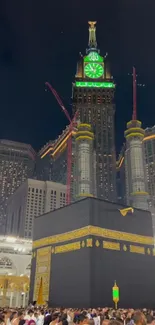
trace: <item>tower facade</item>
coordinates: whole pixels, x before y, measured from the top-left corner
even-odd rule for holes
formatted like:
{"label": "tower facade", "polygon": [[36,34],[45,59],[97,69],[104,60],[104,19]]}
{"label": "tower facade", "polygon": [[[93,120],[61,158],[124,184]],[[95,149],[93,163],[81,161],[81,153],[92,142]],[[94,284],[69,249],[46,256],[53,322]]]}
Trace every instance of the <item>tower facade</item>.
{"label": "tower facade", "polygon": [[71,132],[70,130],[68,126],[67,126],[56,140],[50,141],[42,148],[41,149],[38,154],[36,166],[36,178],[39,180],[47,181],[51,181],[59,183],[66,185],[67,179],[67,143],[69,138],[72,137],[72,155],[71,178],[71,201],[74,201],[74,177],[73,172],[75,164],[75,138],[76,128],[74,128]]}
{"label": "tower facade", "polygon": [[57,182],[66,185],[67,177],[67,142],[69,137],[74,135],[69,133],[69,127],[67,126],[59,136],[55,140],[51,141],[50,141],[43,147],[41,149],[38,154],[36,168],[36,177],[38,180],[49,181]]}
{"label": "tower facade", "polygon": [[89,42],[85,57],[82,57],[78,63],[76,76],[75,77],[75,82],[73,85],[73,106],[74,114],[78,109],[80,122],[83,124],[90,124],[94,135],[94,147],[96,158],[96,189],[98,198],[106,199],[112,201],[116,201],[116,163],[114,137],[114,115],[115,111],[113,102],[115,86],[112,77],[109,72],[107,59],[100,55],[97,47],[96,36],[96,22],[89,22]]}
{"label": "tower facade", "polygon": [[57,209],[66,205],[66,185],[54,182],[48,181],[43,181],[31,179],[28,178],[15,192],[8,200],[7,209],[7,218],[6,235],[13,236],[17,236],[31,239],[33,234],[33,228],[34,218],[50,211]]}
{"label": "tower facade", "polygon": [[74,194],[75,199],[78,199],[82,197],[88,197],[88,196],[92,197],[96,194],[95,190],[94,159],[94,135],[91,129],[91,125],[89,124],[79,124],[78,127],[77,131],[75,135],[75,173],[74,171],[75,179],[75,196]]}
{"label": "tower facade", "polygon": [[0,142],[0,228],[2,233],[4,233],[6,224],[6,208],[8,199],[15,191],[28,177],[34,177],[35,160],[36,156],[35,152],[32,147],[28,144],[1,139]]}
{"label": "tower facade", "polygon": [[149,193],[151,206],[155,208],[155,126],[153,126],[153,127],[145,129],[145,135],[143,140],[144,154],[144,158],[146,169],[146,174],[148,187],[148,191]]}
{"label": "tower facade", "polygon": [[132,120],[127,123],[127,129],[125,132],[126,143],[125,160],[126,189],[127,204],[132,206],[136,208],[139,208],[144,210],[148,210],[149,205],[148,204],[149,197],[148,195],[146,182],[144,162],[143,144],[142,143],[144,136],[145,131],[141,128],[141,122],[137,120],[136,105],[136,75],[135,68],[133,68],[133,113]]}

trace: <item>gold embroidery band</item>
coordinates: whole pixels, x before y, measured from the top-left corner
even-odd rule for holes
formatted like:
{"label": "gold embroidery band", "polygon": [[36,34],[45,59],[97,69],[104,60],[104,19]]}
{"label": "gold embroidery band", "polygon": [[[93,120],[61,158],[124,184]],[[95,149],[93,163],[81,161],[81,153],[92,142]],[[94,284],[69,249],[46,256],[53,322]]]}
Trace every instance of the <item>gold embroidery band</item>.
{"label": "gold embroidery band", "polygon": [[[108,250],[121,251],[139,254],[143,254],[143,256],[146,252],[149,255],[155,256],[155,250],[153,247],[152,249],[148,248],[145,252],[145,247],[136,245],[129,245],[128,247],[125,245],[124,244],[122,248],[121,245],[121,243],[108,241],[102,241],[96,240],[96,241],[93,242],[93,239],[91,238],[84,240],[67,244],[55,246],[56,247],[53,246],[51,250],[52,252],[52,254],[67,253],[72,251],[76,251],[84,248],[95,247],[97,248],[101,246],[101,241],[103,249]],[[46,269],[44,264],[41,260],[41,262],[39,265],[39,270],[37,264],[36,271],[38,273],[40,273],[42,268],[43,275],[46,271]]]}
{"label": "gold embroidery band", "polygon": [[120,245],[121,244],[112,242],[104,241],[103,242],[103,247],[104,249],[117,250],[119,251],[120,249]]}
{"label": "gold embroidery band", "polygon": [[59,253],[63,253],[72,251],[79,250],[81,248],[81,244],[80,241],[78,242],[76,242],[64,245],[58,246],[55,247],[55,254]]}
{"label": "gold embroidery band", "polygon": [[145,254],[145,248],[143,247],[138,246],[130,245],[130,252],[132,253]]}
{"label": "gold embroidery band", "polygon": [[49,237],[40,239],[33,242],[33,249],[44,246],[51,245],[81,238],[88,236],[96,236],[108,239],[111,239],[125,242],[129,242],[146,245],[154,245],[154,241],[153,237],[145,236],[118,231],[102,228],[94,226],[86,226],[86,227],[74,230],[69,232],[51,236]]}

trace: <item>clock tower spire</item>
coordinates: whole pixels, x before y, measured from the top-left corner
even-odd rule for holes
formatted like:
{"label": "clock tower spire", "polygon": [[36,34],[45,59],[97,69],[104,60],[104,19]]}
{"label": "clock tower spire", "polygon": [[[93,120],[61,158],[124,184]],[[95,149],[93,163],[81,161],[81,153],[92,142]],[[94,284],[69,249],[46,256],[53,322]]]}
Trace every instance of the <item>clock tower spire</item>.
{"label": "clock tower spire", "polygon": [[97,22],[95,21],[90,21],[88,22],[89,26],[89,40],[88,47],[89,45],[89,50],[96,49],[97,49],[96,33],[96,26],[95,26]]}
{"label": "clock tower spire", "polygon": [[[75,78],[75,82],[73,85],[73,112],[79,111],[79,116],[80,126],[78,130],[78,136],[76,136],[77,153],[78,157],[77,164],[77,169],[79,173],[77,179],[77,185],[76,189],[79,193],[78,186],[81,186],[81,192],[95,195],[99,198],[111,201],[116,201],[116,165],[114,135],[114,115],[115,111],[114,102],[114,95],[115,85],[108,68],[106,58],[101,56],[97,47],[96,34],[96,21],[89,21],[89,40],[86,55],[82,56],[79,61]],[[93,183],[94,191],[90,190],[92,185]],[[88,177],[90,181],[88,185]],[[88,174],[92,176],[89,178]]]}

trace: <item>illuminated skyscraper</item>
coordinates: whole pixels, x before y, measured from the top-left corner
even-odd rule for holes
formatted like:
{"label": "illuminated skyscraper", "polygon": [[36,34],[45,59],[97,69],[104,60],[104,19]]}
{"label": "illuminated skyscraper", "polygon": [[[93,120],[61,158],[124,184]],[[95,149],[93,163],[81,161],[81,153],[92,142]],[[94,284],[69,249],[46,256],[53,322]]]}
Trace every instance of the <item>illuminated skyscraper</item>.
{"label": "illuminated skyscraper", "polygon": [[16,236],[28,238],[32,238],[34,217],[36,217],[40,215],[59,208],[66,205],[66,186],[58,183],[47,181],[46,182],[32,179],[27,179],[15,192],[8,200],[7,209],[6,208],[7,216],[7,221],[6,234],[12,236]]}
{"label": "illuminated skyscraper", "polygon": [[127,129],[125,132],[126,143],[125,160],[125,164],[126,186],[126,192],[127,204],[132,206],[136,208],[139,208],[144,210],[148,210],[149,206],[149,196],[147,192],[147,185],[145,171],[144,158],[143,145],[142,143],[144,136],[145,131],[141,128],[141,122],[137,120],[136,105],[136,77],[135,68],[133,68],[133,113],[132,120],[127,123]]}
{"label": "illuminated skyscraper", "polygon": [[144,152],[144,157],[146,169],[147,182],[148,186],[148,190],[150,198],[150,202],[153,208],[154,207],[155,209],[155,126],[151,127],[153,128],[146,128],[145,131],[145,135],[143,140]]}
{"label": "illuminated skyscraper", "polygon": [[34,170],[35,164],[35,153],[31,146],[27,144],[6,140],[0,140],[0,228],[2,232],[2,224],[5,228],[5,221],[6,213],[5,211],[7,204],[8,199],[10,195],[14,193],[17,188],[29,177],[33,177]]}
{"label": "illuminated skyscraper", "polygon": [[37,158],[36,171],[37,179],[39,180],[48,181],[52,181],[64,184],[65,185],[66,184],[67,174],[67,141],[71,134],[69,134],[69,129],[67,126],[66,128],[56,140],[50,141],[43,147],[41,149],[38,154]]}
{"label": "illuminated skyscraper", "polygon": [[101,56],[98,47],[97,49],[96,34],[96,22],[89,22],[89,42],[85,57],[82,57],[78,63],[76,76],[75,77],[75,82],[73,85],[73,111],[79,111],[79,118],[81,123],[90,124],[94,135],[94,148],[96,155],[96,181],[97,197],[100,198],[112,201],[116,201],[116,166],[114,132],[114,115],[115,111],[113,102],[115,86],[111,75],[109,72],[108,65],[105,57]]}
{"label": "illuminated skyscraper", "polygon": [[73,201],[73,181],[74,183],[73,174],[74,159],[75,145],[75,140],[74,136],[76,132],[74,129],[71,133],[68,126],[66,128],[56,140],[50,141],[39,151],[37,159],[36,170],[36,177],[38,180],[51,181],[59,183],[66,185],[67,179],[67,144],[69,137],[72,137],[72,150],[73,148],[72,163],[71,193],[71,197]]}
{"label": "illuminated skyscraper", "polygon": [[[116,163],[114,137],[114,115],[115,111],[113,102],[115,86],[113,79],[109,72],[108,65],[105,58],[100,56],[96,41],[96,31],[95,22],[89,22],[89,47],[85,56],[81,58],[80,62],[78,64],[75,82],[73,85],[73,111],[78,110],[80,123],[90,125],[93,134],[94,140],[89,148],[93,154],[94,162],[94,166],[93,171],[94,173],[90,192],[93,192],[95,196],[112,201],[116,201]],[[79,148],[79,143],[82,149],[81,138],[76,143],[75,139],[76,129],[70,135],[68,126],[60,137],[54,141],[51,141],[39,151],[37,165],[37,178],[45,181],[50,180],[66,184],[67,162],[67,140],[71,135],[73,140],[72,147],[72,168],[71,191],[72,200],[76,199],[73,195],[77,194],[77,182],[75,170],[75,165],[77,168],[76,156],[76,149]],[[92,184],[94,184],[94,188],[92,191]],[[83,131],[88,132],[88,130],[81,130]]]}

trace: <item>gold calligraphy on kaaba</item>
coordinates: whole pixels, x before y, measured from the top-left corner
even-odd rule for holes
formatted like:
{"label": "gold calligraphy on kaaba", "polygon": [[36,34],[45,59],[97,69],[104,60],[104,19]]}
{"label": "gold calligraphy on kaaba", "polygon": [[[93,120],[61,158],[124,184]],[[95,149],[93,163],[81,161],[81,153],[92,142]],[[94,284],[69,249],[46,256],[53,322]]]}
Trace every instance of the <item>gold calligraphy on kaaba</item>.
{"label": "gold calligraphy on kaaba", "polygon": [[102,228],[95,226],[87,226],[82,228],[74,230],[69,232],[51,236],[46,238],[43,238],[33,242],[33,249],[45,246],[61,243],[79,239],[90,236],[96,236],[108,239],[124,242],[128,242],[136,244],[150,245],[154,245],[154,238],[152,237],[129,233],[118,231]]}
{"label": "gold calligraphy on kaaba", "polygon": [[38,249],[37,251],[36,262],[35,276],[34,293],[33,300],[36,301],[38,297],[39,288],[41,279],[42,276],[43,286],[43,299],[44,301],[48,301],[49,299],[49,288],[50,280],[51,262],[51,246],[49,246],[47,247]]}
{"label": "gold calligraphy on kaaba", "polygon": [[113,242],[103,241],[103,248],[106,249],[116,250],[120,250],[120,243]]}
{"label": "gold calligraphy on kaaba", "polygon": [[57,246],[55,248],[54,252],[55,254],[60,253],[71,252],[69,251],[79,250],[81,247],[81,243],[80,241],[78,242],[70,243],[65,245]]}
{"label": "gold calligraphy on kaaba", "polygon": [[123,244],[120,242],[103,240],[90,238],[86,238],[86,240],[79,241],[70,243],[68,244],[52,246],[51,253],[54,254],[58,254],[65,253],[82,249],[86,249],[94,247],[98,248],[101,247],[105,250],[108,250],[121,251],[125,253],[129,253],[144,254],[152,256],[155,256],[155,248],[151,247],[147,247],[136,245],[128,245]]}
{"label": "gold calligraphy on kaaba", "polygon": [[130,252],[132,253],[145,254],[145,248],[144,247],[138,246],[130,245]]}

